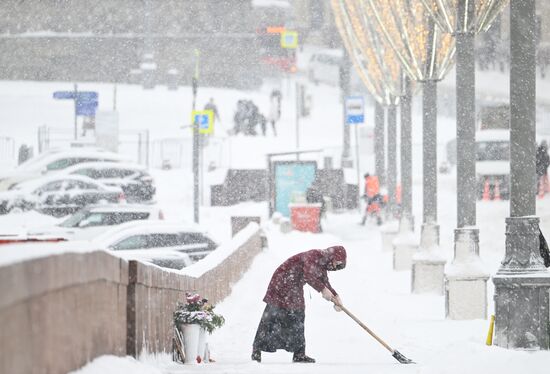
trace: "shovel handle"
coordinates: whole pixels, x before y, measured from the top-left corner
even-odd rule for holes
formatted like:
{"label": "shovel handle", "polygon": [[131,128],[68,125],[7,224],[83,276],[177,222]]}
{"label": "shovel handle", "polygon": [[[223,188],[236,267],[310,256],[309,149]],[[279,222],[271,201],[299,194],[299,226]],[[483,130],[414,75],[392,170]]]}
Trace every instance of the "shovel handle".
{"label": "shovel handle", "polygon": [[389,351],[393,354],[394,353],[394,349],[393,349],[385,342],[379,337],[362,322],[355,316],[346,308],[342,305],[338,305],[339,309],[340,308],[350,317],[366,331],[375,339]]}

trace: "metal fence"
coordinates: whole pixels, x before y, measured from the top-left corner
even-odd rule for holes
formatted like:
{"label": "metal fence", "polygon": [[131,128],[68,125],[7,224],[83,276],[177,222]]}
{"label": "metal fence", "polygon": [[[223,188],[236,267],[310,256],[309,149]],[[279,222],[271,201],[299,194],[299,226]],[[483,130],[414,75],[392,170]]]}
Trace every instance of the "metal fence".
{"label": "metal fence", "polygon": [[[148,130],[119,130],[118,153],[126,157],[130,160],[143,165],[150,166],[150,138]],[[46,150],[54,148],[83,147],[96,145],[95,138],[91,136],[83,137],[75,141],[73,131],[69,129],[52,127],[44,125],[38,128],[38,152],[40,153]]]}
{"label": "metal fence", "polygon": [[0,136],[0,161],[2,165],[7,166],[14,166],[17,164],[16,149],[15,141],[12,137]]}

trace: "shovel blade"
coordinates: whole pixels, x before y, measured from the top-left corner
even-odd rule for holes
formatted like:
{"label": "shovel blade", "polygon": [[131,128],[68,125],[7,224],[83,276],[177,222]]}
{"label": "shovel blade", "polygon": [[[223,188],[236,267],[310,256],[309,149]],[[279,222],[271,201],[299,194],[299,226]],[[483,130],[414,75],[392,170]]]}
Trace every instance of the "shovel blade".
{"label": "shovel blade", "polygon": [[415,364],[415,362],[410,359],[409,359],[399,352],[400,351],[394,350],[392,357],[393,357],[402,364]]}

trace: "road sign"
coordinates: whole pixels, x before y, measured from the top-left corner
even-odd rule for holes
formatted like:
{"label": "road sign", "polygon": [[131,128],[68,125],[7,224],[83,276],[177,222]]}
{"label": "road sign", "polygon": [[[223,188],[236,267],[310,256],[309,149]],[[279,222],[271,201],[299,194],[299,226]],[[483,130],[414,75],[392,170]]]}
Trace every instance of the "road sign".
{"label": "road sign", "polygon": [[196,121],[199,126],[199,133],[204,134],[209,134],[213,133],[214,129],[214,114],[212,110],[204,110],[200,111],[192,111],[192,120],[193,125]]}
{"label": "road sign", "polygon": [[345,120],[346,124],[360,124],[364,123],[364,98],[361,96],[350,96],[345,98]]}
{"label": "road sign", "polygon": [[53,93],[53,98],[56,99],[74,99],[75,95],[75,91],[57,91]]}
{"label": "road sign", "polygon": [[53,99],[67,99],[76,100],[76,116],[95,116],[96,111],[98,106],[98,93],[91,91],[57,91],[53,93]]}
{"label": "road sign", "polygon": [[292,49],[296,49],[298,45],[298,32],[294,31],[283,31],[281,34],[281,47],[283,48]]}
{"label": "road sign", "polygon": [[98,106],[98,96],[97,92],[89,92],[84,91],[80,92],[77,92],[76,107],[76,111],[77,115],[86,116],[95,116],[96,111]]}

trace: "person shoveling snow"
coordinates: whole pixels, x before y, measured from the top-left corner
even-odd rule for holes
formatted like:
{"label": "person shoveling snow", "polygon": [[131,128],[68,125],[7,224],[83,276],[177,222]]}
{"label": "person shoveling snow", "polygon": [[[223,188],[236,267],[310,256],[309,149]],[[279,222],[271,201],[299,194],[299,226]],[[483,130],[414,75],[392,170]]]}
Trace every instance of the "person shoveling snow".
{"label": "person shoveling snow", "polygon": [[260,321],[253,344],[252,360],[261,362],[261,352],[274,352],[278,349],[284,349],[289,352],[293,352],[293,362],[314,363],[314,359],[305,354],[306,346],[304,332],[305,309],[303,288],[306,283],[319,292],[325,299],[334,303],[334,307],[337,311],[341,311],[342,302],[336,291],[330,285],[327,272],[344,269],[346,265],[346,249],[341,246],[334,246],[324,249],[314,249],[300,253],[289,258],[275,270],[263,301],[267,304]]}

